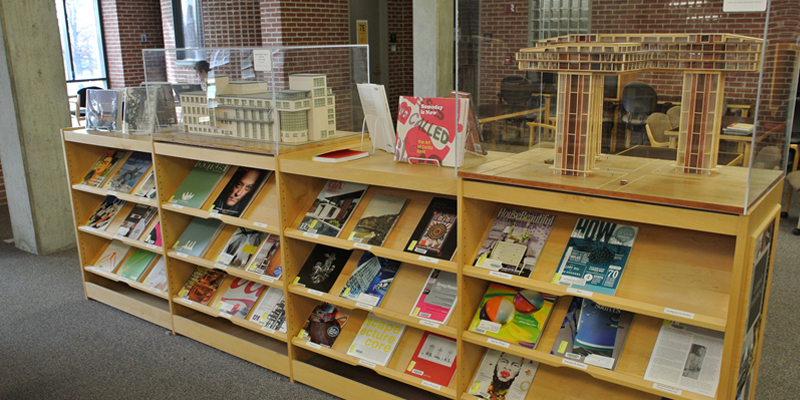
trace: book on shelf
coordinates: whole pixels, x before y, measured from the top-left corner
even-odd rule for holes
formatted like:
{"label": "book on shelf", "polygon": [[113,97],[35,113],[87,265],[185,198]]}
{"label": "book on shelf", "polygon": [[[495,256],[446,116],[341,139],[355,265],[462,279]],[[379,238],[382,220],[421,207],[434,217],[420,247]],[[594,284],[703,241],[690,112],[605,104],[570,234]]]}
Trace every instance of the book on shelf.
{"label": "book on shelf", "polygon": [[279,249],[280,247],[280,235],[270,234],[263,240],[259,249],[248,266],[246,270],[251,272],[276,278],[280,278],[282,274],[281,257]]}
{"label": "book on shelf", "polygon": [[349,348],[347,354],[378,365],[385,366],[389,361],[397,347],[405,330],[406,326],[402,324],[377,317],[370,312],[364,321]]}
{"label": "book on shelf", "polygon": [[408,201],[408,199],[400,197],[387,195],[378,193],[373,196],[347,240],[370,245],[382,246],[384,242],[395,225],[400,215]]}
{"label": "book on shelf", "polygon": [[617,224],[617,223],[580,218],[572,232],[566,248],[552,281],[554,283],[603,294],[614,295],[627,262],[638,231],[638,227]]}
{"label": "book on shelf", "polygon": [[119,168],[103,186],[107,190],[125,193],[130,193],[142,177],[150,168],[152,164],[152,157],[150,153],[138,152],[132,152],[125,160]]}
{"label": "book on shelf", "polygon": [[152,268],[147,274],[142,282],[152,288],[161,291],[166,291],[168,287],[168,278],[166,272],[165,257],[159,257],[159,259],[154,263]]}
{"label": "book on shelf", "polygon": [[300,331],[297,336],[302,339],[329,348],[334,344],[351,313],[351,310],[322,302],[316,306]]}
{"label": "book on shelf", "polygon": [[467,98],[430,98],[401,96],[399,100],[397,123],[397,138],[394,155],[396,161],[404,162],[430,164],[451,167],[459,167],[463,165],[469,102]]}
{"label": "book on shelf", "polygon": [[154,198],[156,194],[156,188],[155,183],[154,172],[152,168],[146,174],[146,178],[142,179],[140,184],[134,190],[133,194],[140,197],[150,198]]}
{"label": "book on shelf", "polygon": [[406,246],[405,251],[420,254],[426,256],[449,261],[455,252],[457,244],[457,216],[456,199],[434,197],[427,208]]}
{"label": "book on shelf", "polygon": [[151,224],[152,226],[147,235],[143,239],[144,243],[154,245],[158,247],[163,247],[162,238],[160,225],[160,221],[157,217],[154,222]]}
{"label": "book on shelf", "polygon": [[89,186],[100,187],[102,184],[108,177],[121,160],[127,155],[127,151],[117,150],[106,150],[87,172],[79,183]]}
{"label": "book on shelf", "polygon": [[115,234],[135,240],[139,239],[151,222],[158,214],[158,209],[155,207],[139,204],[135,204],[124,220],[121,225],[117,230]]}
{"label": "book on shelf", "polygon": [[115,240],[112,240],[99,256],[94,263],[94,267],[98,268],[104,271],[113,273],[121,263],[125,256],[130,251],[131,246],[127,245]]}
{"label": "book on shelf", "polygon": [[159,256],[155,253],[140,249],[137,248],[132,251],[128,258],[119,269],[118,273],[121,277],[136,281],[140,279],[145,272]]}
{"label": "book on shelf", "polygon": [[287,331],[286,324],[285,301],[284,292],[280,289],[273,287],[267,287],[265,292],[258,301],[253,310],[250,316],[249,321],[257,323],[269,329],[285,333]]}
{"label": "book on shelf", "polygon": [[486,400],[524,400],[530,388],[538,367],[539,363],[513,354],[491,349],[487,349],[468,389],[468,393],[478,398]]}
{"label": "book on shelf", "polygon": [[227,277],[227,273],[217,270],[197,266],[182,288],[178,293],[177,297],[187,299],[199,303],[203,305],[207,305]]}
{"label": "book on shelf", "polygon": [[266,286],[260,283],[251,281],[238,277],[229,276],[220,289],[220,294],[214,307],[220,311],[239,318],[246,318],[249,313],[264,290]]}
{"label": "book on shelf", "polygon": [[203,161],[198,161],[170,198],[168,202],[174,204],[188,207],[199,208],[203,205],[214,189],[226,173],[229,167],[229,165]]}
{"label": "book on shelf", "polygon": [[351,149],[342,149],[338,150],[330,151],[313,156],[312,160],[318,162],[337,163],[349,161],[366,157],[370,155],[368,151],[355,150]]}
{"label": "book on shelf", "polygon": [[709,397],[714,399],[719,382],[724,340],[724,333],[668,320],[664,320],[659,332],[644,375],[644,380],[664,385]]}
{"label": "book on shelf", "polygon": [[448,321],[455,307],[457,300],[457,277],[455,273],[433,269],[430,273],[410,313],[410,316],[433,322],[439,324],[446,324]]}
{"label": "book on shelf", "polygon": [[257,251],[262,241],[267,233],[260,231],[241,227],[237,227],[230,238],[217,257],[215,261],[225,265],[242,269],[247,265],[252,257]]}
{"label": "book on shelf", "polygon": [[390,111],[385,89],[383,85],[375,84],[364,83],[356,85],[370,138],[373,144],[373,148],[383,150],[393,154],[396,141],[396,132],[393,123],[393,119]]}
{"label": "book on shelf", "polygon": [[157,87],[127,87],[125,90],[125,99],[123,132],[127,134],[150,134],[154,133],[156,122],[157,96]]}
{"label": "book on shelf", "polygon": [[353,251],[354,250],[346,250],[319,244],[317,244],[313,249],[301,269],[298,275],[293,282],[294,284],[323,292],[328,293],[344,267]]}
{"label": "book on shelf", "polygon": [[555,222],[555,215],[510,208],[500,207],[474,262],[474,266],[528,278],[532,272]]}
{"label": "book on shelf", "polygon": [[204,256],[209,246],[217,236],[224,225],[220,220],[214,219],[206,219],[194,217],[175,243],[172,249],[185,254],[200,257]]}
{"label": "book on shelf", "polygon": [[411,359],[404,372],[410,375],[445,387],[449,386],[456,370],[457,348],[457,344],[455,340],[426,331],[421,338],[413,354]]}
{"label": "book on shelf", "polygon": [[125,204],[126,202],[113,196],[107,196],[90,217],[86,224],[88,227],[100,230],[105,230],[113,219],[118,214]]}
{"label": "book on shelf", "polygon": [[85,112],[86,118],[85,122],[87,131],[122,131],[122,122],[123,104],[122,93],[118,90],[109,90],[91,89],[86,91],[86,108]]}
{"label": "book on shelf", "polygon": [[332,180],[328,180],[297,228],[300,230],[332,237],[338,237],[342,229],[347,222],[366,191],[368,185]]}
{"label": "book on shelf", "polygon": [[611,370],[615,369],[631,326],[634,314],[626,311],[600,305],[589,299],[574,297],[572,300],[555,341],[551,354],[575,361]]}
{"label": "book on shelf", "polygon": [[272,175],[273,171],[240,166],[236,168],[233,174],[212,204],[209,211],[231,216],[234,217],[241,217],[264,186],[268,179]]}
{"label": "book on shelf", "polygon": [[386,294],[401,264],[400,262],[384,258],[378,257],[369,252],[364,252],[357,266],[347,281],[339,297],[345,298],[374,306],[378,306]]}
{"label": "book on shelf", "polygon": [[735,122],[728,125],[727,127],[723,128],[723,134],[740,135],[751,135],[754,131],[754,125],[752,124],[739,122]]}
{"label": "book on shelf", "polygon": [[480,334],[514,344],[533,349],[537,345],[554,305],[555,297],[529,289],[523,289],[491,282],[484,296],[469,325],[468,331]]}

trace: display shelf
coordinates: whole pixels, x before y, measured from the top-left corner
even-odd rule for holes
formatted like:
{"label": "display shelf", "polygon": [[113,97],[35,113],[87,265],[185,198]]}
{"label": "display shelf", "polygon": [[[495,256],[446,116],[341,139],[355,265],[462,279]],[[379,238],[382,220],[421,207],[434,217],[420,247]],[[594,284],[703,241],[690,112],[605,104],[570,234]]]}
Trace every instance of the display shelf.
{"label": "display shelf", "polygon": [[[115,132],[87,131],[85,128],[67,128],[62,130],[64,139],[67,142],[89,145],[95,147],[106,147],[124,150],[140,151],[147,153],[152,152],[151,135],[132,135]],[[89,161],[94,162],[96,159]]]}
{"label": "display shelf", "polygon": [[265,329],[257,323],[251,322],[246,319],[238,317],[219,311],[211,306],[205,305],[186,299],[187,298],[174,297],[172,300],[174,304],[189,308],[213,318],[218,318],[230,321],[232,324],[283,342],[287,342],[287,337],[286,333],[275,331],[275,332]]}
{"label": "display shelf", "polygon": [[170,257],[180,259],[194,265],[204,267],[210,269],[217,269],[225,272],[229,275],[239,277],[247,280],[261,283],[273,287],[283,289],[284,285],[280,278],[274,278],[243,270],[243,269],[232,267],[203,258],[190,255],[177,251],[171,250],[167,252]]}
{"label": "display shelf", "polygon": [[266,232],[272,234],[279,234],[278,224],[271,224],[249,219],[233,217],[197,208],[187,207],[171,203],[161,203],[162,209],[169,211],[206,219],[211,218],[218,219],[227,225],[231,225]]}
{"label": "display shelf", "polygon": [[84,269],[89,272],[97,275],[109,280],[126,284],[131,287],[146,293],[152,294],[165,300],[169,300],[169,296],[167,292],[156,289],[140,282],[122,277],[120,275],[108,272],[93,266],[85,266]]}
{"label": "display shelf", "polygon": [[122,283],[115,282],[93,275],[86,278],[84,285],[85,291],[87,297],[129,314],[167,329],[172,329],[172,321],[168,302],[150,293],[146,293]]}
{"label": "display shelf", "polygon": [[72,184],[72,189],[79,191],[101,196],[112,196],[130,203],[135,203],[157,207],[157,200],[154,198],[145,197],[103,189],[81,184]]}
{"label": "display shelf", "polygon": [[126,238],[106,231],[93,228],[86,226],[79,226],[77,229],[81,232],[109,240],[117,240],[127,245],[163,255],[165,254],[163,248],[137,240]]}

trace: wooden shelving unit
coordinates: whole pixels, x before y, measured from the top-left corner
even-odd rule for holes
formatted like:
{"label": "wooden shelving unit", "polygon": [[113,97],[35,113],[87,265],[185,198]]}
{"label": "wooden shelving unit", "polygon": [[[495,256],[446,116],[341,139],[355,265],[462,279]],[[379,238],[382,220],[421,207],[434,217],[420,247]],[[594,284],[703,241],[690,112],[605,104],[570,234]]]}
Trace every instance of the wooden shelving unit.
{"label": "wooden shelving unit", "polygon": [[[780,180],[767,171],[752,174],[750,203],[744,205],[741,167],[722,167],[715,182],[686,177],[686,187],[673,187],[673,199],[649,190],[652,176],[660,183],[680,181],[680,177],[667,171],[661,161],[603,159],[600,164],[610,168],[571,187],[573,179],[554,175],[539,164],[546,154],[534,151],[516,155],[492,153],[485,157],[466,156],[465,167],[458,170],[394,162],[392,155],[380,151],[367,158],[339,164],[322,164],[311,160],[315,154],[336,148],[357,146],[357,139],[273,155],[270,150],[231,144],[215,148],[215,141],[193,142],[187,137],[148,138],[92,134],[67,128],[63,135],[82,266],[88,266],[114,235],[81,226],[108,192],[75,184],[105,148],[151,151],[157,178],[157,198],[149,201],[121,194],[120,199],[159,206],[164,248],[126,239],[121,242],[166,256],[169,292],[158,292],[91,267],[82,269],[87,296],[331,394],[351,399],[439,398],[472,400],[467,391],[486,348],[509,352],[540,363],[527,399],[661,399],[706,400],[710,398],[683,391],[679,396],[661,391],[643,378],[662,320],[669,319],[726,333],[717,400],[735,396],[755,244],[754,237],[776,218],[780,210]],[[615,296],[586,294],[550,282],[578,217],[603,219],[638,226],[640,231]],[[614,371],[591,366],[579,368],[550,353],[572,296],[589,296],[598,303],[636,313],[624,350]],[[229,274],[282,290],[286,298],[287,333],[281,333],[176,296],[191,273],[197,266],[224,270]],[[537,290],[559,296],[536,350],[502,343],[466,330],[490,282]],[[496,212],[501,205],[555,214],[557,220],[530,278],[503,276],[472,265]],[[207,204],[201,208],[177,207],[167,201],[198,160],[275,170],[242,219],[210,213]],[[215,257],[237,226],[280,235],[283,277],[274,279],[216,263]],[[451,261],[432,260],[403,250],[433,197],[458,199],[458,250]],[[307,233],[296,228],[328,179],[368,184],[368,190],[337,238]],[[403,263],[380,306],[371,307],[339,296],[364,251]],[[442,387],[404,373],[423,333],[430,332],[457,340],[457,373],[449,386]],[[375,366],[345,353],[368,313],[408,326],[387,367]],[[432,268],[458,274],[459,300],[448,324],[432,324],[408,315]],[[410,200],[383,246],[369,246],[345,240],[375,194],[396,195]],[[292,283],[317,243],[354,251],[329,293],[321,293]],[[313,309],[321,300],[353,311],[332,349],[318,346],[296,337]],[[226,225],[203,258],[191,256],[170,249],[193,218],[220,218]],[[620,187],[618,179],[627,178],[631,183]],[[623,172],[620,162],[635,172]]]}

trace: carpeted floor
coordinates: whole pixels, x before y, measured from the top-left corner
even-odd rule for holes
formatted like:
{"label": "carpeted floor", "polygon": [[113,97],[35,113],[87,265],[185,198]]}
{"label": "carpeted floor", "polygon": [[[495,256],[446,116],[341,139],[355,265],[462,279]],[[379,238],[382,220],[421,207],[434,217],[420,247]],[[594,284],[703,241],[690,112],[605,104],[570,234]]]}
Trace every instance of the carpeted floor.
{"label": "carpeted floor", "polygon": [[[94,301],[87,301],[83,295],[76,249],[47,256],[37,256],[17,250],[12,244],[0,242],[0,302],[3,306],[0,313],[0,399],[300,399],[309,400],[334,398],[302,384],[293,384],[285,377],[181,336],[172,336],[169,331]],[[781,221],[765,336],[756,400],[783,400],[797,398],[800,391],[800,372],[792,355],[800,339],[800,308],[796,307],[796,288],[800,287],[797,256],[800,252],[800,238],[790,233],[797,223],[800,196],[795,196],[790,218]],[[0,206],[0,240],[11,236],[7,206]]]}

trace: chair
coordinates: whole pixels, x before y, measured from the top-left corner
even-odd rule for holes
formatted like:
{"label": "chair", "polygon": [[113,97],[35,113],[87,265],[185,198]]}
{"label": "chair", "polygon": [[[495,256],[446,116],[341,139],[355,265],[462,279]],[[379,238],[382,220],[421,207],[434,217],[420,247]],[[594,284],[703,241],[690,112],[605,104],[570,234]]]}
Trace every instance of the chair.
{"label": "chair", "polygon": [[672,128],[669,118],[665,113],[652,113],[647,119],[645,127],[651,146],[656,147],[670,147],[670,141],[664,132]]}
{"label": "chair", "polygon": [[[787,213],[790,205],[791,195],[792,191],[800,191],[800,171],[795,170],[787,175],[785,179],[791,189],[787,197],[787,201],[784,208]],[[800,235],[800,219],[797,224],[799,225],[791,232],[795,235]]]}
{"label": "chair", "polygon": [[[540,138],[539,143],[540,147],[544,147],[548,148],[555,147],[553,142],[555,135],[556,127],[553,125],[533,121],[535,122],[526,122],[529,130],[529,148],[533,147],[534,143],[534,139],[537,135],[533,132],[537,131]],[[553,144],[553,147],[547,144]],[[546,142],[545,139],[549,139]]]}
{"label": "chair", "polygon": [[87,92],[89,90],[103,90],[99,87],[85,87],[78,90],[77,93],[76,100],[72,103],[75,109],[69,111],[76,119],[77,126],[81,124],[85,119],[85,112]]}
{"label": "chair", "polygon": [[[515,106],[522,106],[531,109],[538,106],[543,100],[538,96],[532,96],[536,90],[534,85],[528,79],[523,76],[515,75],[509,75],[502,79],[498,96],[501,104],[505,104]],[[526,117],[520,117],[516,118],[510,118],[503,121],[503,134],[509,129],[513,131],[517,131],[520,136],[524,130],[524,124],[530,120]]]}
{"label": "chair", "polygon": [[669,118],[670,123],[673,129],[681,127],[680,126],[681,106],[674,106],[669,108],[666,113]]}
{"label": "chair", "polygon": [[635,81],[625,85],[622,94],[622,105],[627,114],[622,117],[622,121],[626,124],[626,129],[630,129],[631,133],[638,133],[638,144],[642,144],[644,132],[642,132],[646,124],[647,117],[654,111],[657,104],[657,94],[654,88],[646,83]]}

